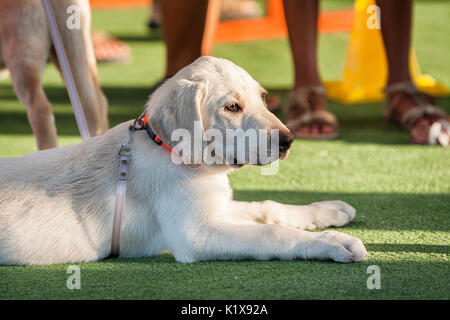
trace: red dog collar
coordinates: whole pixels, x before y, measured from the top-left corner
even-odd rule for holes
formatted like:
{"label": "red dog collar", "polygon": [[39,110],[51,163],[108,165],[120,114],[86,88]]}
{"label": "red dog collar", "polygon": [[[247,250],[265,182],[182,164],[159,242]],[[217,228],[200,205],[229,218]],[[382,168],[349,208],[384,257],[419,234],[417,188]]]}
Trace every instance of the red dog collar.
{"label": "red dog collar", "polygon": [[149,125],[148,119],[149,117],[146,112],[137,119],[134,122],[129,128],[130,132],[127,144],[121,146],[119,153],[120,158],[119,169],[119,174],[117,182],[117,187],[115,203],[112,236],[110,256],[120,256],[120,235],[123,209],[124,207],[128,176],[129,166],[131,159],[131,151],[129,146],[134,130],[146,130],[148,136],[157,144],[163,147],[170,152],[178,154],[174,151],[156,135]]}
{"label": "red dog collar", "polygon": [[[177,153],[173,151],[173,149],[164,142],[161,139],[152,129],[149,124],[149,120],[148,122],[149,117],[148,113],[143,113],[136,121],[130,129],[134,128],[134,130],[146,130],[147,134],[151,140],[152,140],[157,144],[163,147],[170,152],[177,154]],[[136,122],[141,126],[137,127],[136,126]]]}

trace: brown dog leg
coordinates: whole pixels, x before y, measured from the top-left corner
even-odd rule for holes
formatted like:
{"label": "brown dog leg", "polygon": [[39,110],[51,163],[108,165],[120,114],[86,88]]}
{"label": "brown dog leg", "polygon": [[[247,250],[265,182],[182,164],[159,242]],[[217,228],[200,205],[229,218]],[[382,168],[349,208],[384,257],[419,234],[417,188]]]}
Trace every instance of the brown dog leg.
{"label": "brown dog leg", "polygon": [[26,108],[29,121],[36,138],[38,149],[45,149],[57,147],[57,135],[52,108],[42,88],[41,76],[50,50],[50,43],[42,8],[39,2],[15,1],[5,1],[0,4],[0,9],[4,14],[0,18],[0,28],[2,43],[2,54],[6,66],[10,71],[13,87],[20,101]]}

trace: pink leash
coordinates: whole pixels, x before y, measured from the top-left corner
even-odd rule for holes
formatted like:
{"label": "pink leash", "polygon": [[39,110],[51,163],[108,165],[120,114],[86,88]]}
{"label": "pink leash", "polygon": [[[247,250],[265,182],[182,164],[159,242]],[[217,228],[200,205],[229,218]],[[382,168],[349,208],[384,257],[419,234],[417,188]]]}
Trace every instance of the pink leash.
{"label": "pink leash", "polygon": [[119,170],[115,203],[112,237],[110,256],[120,256],[120,234],[122,218],[122,214],[124,205],[127,186],[128,174],[129,168],[129,164],[131,160],[130,153],[130,149],[128,145],[122,145],[119,152],[120,159]]}
{"label": "pink leash", "polygon": [[67,88],[69,97],[73,107],[74,114],[82,139],[85,140],[89,139],[90,137],[85,116],[82,108],[80,99],[76,88],[71,70],[59,30],[57,24],[53,8],[49,0],[42,0],[43,5],[50,33],[61,69],[62,75]]}
{"label": "pink leash", "polygon": [[[53,8],[49,0],[42,0],[43,5],[50,33],[61,69],[63,77],[73,109],[78,128],[82,139],[86,140],[90,138],[86,119],[84,114],[79,96],[73,77],[67,56],[57,24]],[[120,158],[119,171],[115,203],[113,226],[111,249],[110,256],[120,256],[120,235],[123,207],[124,207],[127,184],[129,164],[131,160],[129,145],[131,138],[131,134],[135,131],[131,129],[128,144],[121,146],[119,153]]]}

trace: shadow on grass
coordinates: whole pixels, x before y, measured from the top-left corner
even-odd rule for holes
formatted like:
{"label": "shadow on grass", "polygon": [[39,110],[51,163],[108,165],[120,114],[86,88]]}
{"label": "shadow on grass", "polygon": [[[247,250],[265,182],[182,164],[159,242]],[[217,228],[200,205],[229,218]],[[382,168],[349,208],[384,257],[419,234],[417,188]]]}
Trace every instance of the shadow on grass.
{"label": "shadow on grass", "polygon": [[[368,252],[380,252],[403,253],[434,253],[450,255],[450,245],[413,244],[374,243],[365,242],[364,244]],[[179,264],[169,252],[152,257],[138,258],[107,258],[98,262],[101,264],[105,263],[120,264],[124,263],[127,264],[141,263],[160,264]],[[266,261],[244,260],[237,261],[208,261],[188,264],[188,265],[203,264],[213,264],[230,263],[231,265],[236,264],[238,265],[243,263],[258,264],[263,264],[268,262]],[[335,264],[337,263],[330,261],[312,261],[301,261],[305,263],[316,264],[330,263]],[[291,263],[294,261],[281,261],[276,259],[271,261],[281,264]]]}
{"label": "shadow on grass", "polygon": [[66,264],[46,267],[0,267],[1,276],[0,281],[0,299],[406,299],[417,298],[448,299],[448,274],[446,277],[447,263],[434,261],[426,262],[411,261],[375,262],[381,269],[381,290],[368,290],[366,284],[368,275],[367,268],[373,261],[350,264],[344,264],[307,261],[244,261],[204,262],[189,264],[176,263],[170,256],[138,259],[118,259],[97,263],[79,264],[81,271],[81,290],[70,290],[65,286],[69,276]]}
{"label": "shadow on grass", "polygon": [[[340,199],[348,202],[358,209],[357,217],[350,225],[339,229],[345,232],[356,231],[363,236],[367,229],[367,239],[363,240],[369,252],[368,260],[361,263],[345,264],[330,262],[306,261],[213,261],[183,264],[177,262],[168,254],[145,258],[117,259],[107,259],[93,263],[80,263],[82,290],[67,290],[66,283],[68,278],[67,269],[68,264],[62,265],[25,267],[0,266],[0,299],[448,299],[448,260],[435,254],[450,254],[450,246],[421,243],[410,243],[411,240],[425,242],[430,240],[412,239],[411,232],[405,239],[403,231],[450,231],[448,216],[449,194],[397,194],[327,193],[262,190],[235,190],[235,200],[261,200],[270,199],[290,204],[304,204],[323,200]],[[374,264],[380,267],[382,274],[382,290],[367,290],[367,266]],[[383,239],[384,231],[398,231],[393,238]],[[445,238],[437,233],[436,237]]]}
{"label": "shadow on grass", "polygon": [[[450,245],[413,244],[395,243],[375,243],[365,242],[364,244],[368,252],[380,252],[403,253],[433,253],[450,255]],[[178,264],[170,253],[165,253],[157,256],[142,258],[109,258],[99,261],[99,263],[152,263],[156,264],[160,263],[169,264]],[[214,264],[224,262],[228,262],[234,264],[238,264],[242,262],[248,262],[258,264],[268,262],[266,261],[244,260],[238,261],[214,261],[198,262],[202,264]],[[309,263],[336,263],[331,261],[306,261]],[[283,264],[293,262],[291,261],[282,261],[275,259],[270,261],[273,261]]]}
{"label": "shadow on grass", "polygon": [[[151,93],[153,84],[149,82],[148,86],[135,87],[137,86],[129,87],[101,86],[103,91],[107,97],[110,105],[119,105],[123,103],[129,104],[140,104],[142,108]],[[71,104],[65,87],[59,86],[45,86],[44,90],[50,102],[54,104]],[[18,105],[20,103],[17,98],[10,84],[0,84],[0,99],[3,101],[17,101]]]}
{"label": "shadow on grass", "polygon": [[[0,112],[0,134],[17,134],[19,135],[28,134],[32,135],[33,133],[27,119],[25,112]],[[58,111],[54,111],[56,126],[57,126],[58,136],[79,136],[79,132],[75,120],[74,116],[71,111],[70,106],[67,111],[62,112]],[[116,113],[110,112],[109,116],[110,128],[118,124],[138,117],[144,109],[144,107],[138,108],[132,107],[132,108],[123,106],[128,109],[127,111],[119,110],[121,111]]]}
{"label": "shadow on grass", "polygon": [[[340,123],[341,133],[338,140],[353,143],[370,143],[394,145],[398,144],[405,145],[409,143],[409,134],[403,131],[397,126],[386,121],[382,116],[383,104],[361,104],[349,106],[345,106],[329,101],[328,106],[329,110],[337,115]],[[111,126],[137,117],[142,111],[154,85],[150,82],[148,86],[134,87],[126,87],[104,86],[102,88],[108,98],[109,104],[109,117]],[[45,91],[51,103],[55,106],[55,116],[59,135],[79,135],[78,130],[72,112],[66,89],[62,86],[46,86]],[[32,134],[24,109],[13,111],[2,111],[0,105],[0,133],[11,134]],[[18,101],[10,84],[7,84],[0,84],[0,97],[2,101]],[[268,88],[269,92],[277,94],[281,97],[282,105],[284,105],[288,90],[278,88],[272,89]],[[440,106],[450,112],[450,97],[440,98]],[[280,111],[275,114],[283,121],[284,113]]]}
{"label": "shadow on grass", "polygon": [[[111,127],[125,121],[133,119],[139,116],[143,110],[151,91],[152,83],[147,87],[114,87],[106,86],[102,88],[105,94],[108,98],[109,106],[109,118]],[[72,110],[66,89],[63,87],[46,86],[45,91],[50,101],[54,107],[54,112],[59,136],[70,135],[79,135],[79,133]],[[12,111],[2,111],[0,103],[0,134],[33,134],[26,115],[25,109],[23,108]],[[2,84],[0,87],[0,101],[15,101],[19,104],[11,86]]]}
{"label": "shadow on grass", "polygon": [[147,43],[152,42],[162,42],[163,40],[162,36],[160,32],[147,32],[149,33],[135,34],[125,34],[119,33],[113,35],[118,38],[120,40],[126,42],[143,42]]}
{"label": "shadow on grass", "polygon": [[437,245],[415,244],[401,244],[379,243],[365,243],[366,249],[370,252],[385,252],[408,253],[438,253],[450,255],[450,245]]}
{"label": "shadow on grass", "polygon": [[406,194],[390,193],[336,193],[268,190],[238,190],[234,189],[234,199],[240,201],[256,201],[271,200],[287,204],[299,204],[303,205],[319,201],[334,200],[341,200],[347,202],[357,209],[357,213],[355,219],[344,229],[375,230],[389,230],[393,231],[408,230],[441,231],[449,232],[450,228],[450,219],[448,219],[450,195],[445,193],[439,194],[418,194],[410,193]]}

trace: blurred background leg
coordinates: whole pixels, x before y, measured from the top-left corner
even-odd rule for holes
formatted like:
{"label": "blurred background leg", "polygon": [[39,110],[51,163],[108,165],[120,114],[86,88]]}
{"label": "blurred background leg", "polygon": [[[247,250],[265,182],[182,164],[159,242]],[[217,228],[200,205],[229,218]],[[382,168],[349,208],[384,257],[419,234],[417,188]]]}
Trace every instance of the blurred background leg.
{"label": "blurred background leg", "polygon": [[[314,139],[328,139],[335,138],[338,133],[337,121],[334,116],[326,111],[326,96],[323,89],[318,69],[317,52],[317,44],[318,32],[317,28],[319,13],[319,0],[284,0],[284,9],[289,38],[294,64],[294,72],[295,76],[294,85],[288,98],[287,107],[288,109],[286,122],[290,123],[309,118],[290,128],[297,138]],[[307,115],[308,111],[312,116]]]}
{"label": "blurred background leg", "polygon": [[[402,88],[404,84],[412,81],[409,64],[411,41],[412,15],[412,0],[399,0],[395,1],[383,0],[377,0],[376,4],[380,7],[381,17],[381,28],[388,64],[388,77],[386,87],[386,92],[390,113],[390,118],[402,125],[402,127],[411,132],[411,139],[413,143],[428,144],[430,131],[431,126],[436,122],[448,118],[443,111],[437,111],[434,99],[420,92],[411,93],[410,91],[415,89]],[[424,111],[409,123],[404,122],[405,115],[414,109],[418,112],[423,109],[427,105],[428,111]],[[448,135],[448,131],[444,131],[438,135]]]}
{"label": "blurred background leg", "polygon": [[377,4],[380,8],[381,16],[381,30],[385,47],[388,64],[388,76],[387,85],[400,82],[411,81],[411,77],[409,69],[409,56],[411,41],[412,11],[412,0],[398,0],[394,1],[388,0],[377,0]]}
{"label": "blurred background leg", "polygon": [[318,70],[317,57],[317,26],[319,11],[319,0],[304,0],[300,1],[294,0],[284,0],[285,16],[288,29],[289,39],[294,62],[295,76],[294,88],[305,86],[310,86],[321,85],[321,81]]}
{"label": "blurred background leg", "polygon": [[[217,20],[220,8],[220,0],[192,0],[188,1],[170,0],[162,0],[162,12],[164,24],[163,33],[166,46],[166,77],[172,76],[185,66],[191,63],[201,56],[210,54],[211,52],[213,31],[212,30],[217,22],[212,20]],[[211,16],[207,19],[208,10]],[[208,28],[205,27],[208,20]],[[202,43],[206,35],[205,43]]]}

